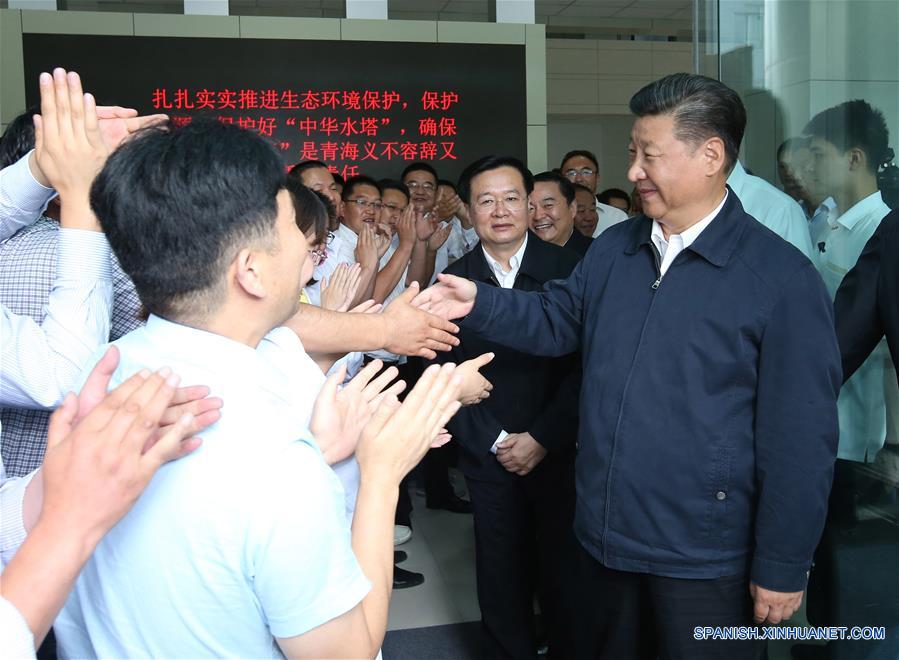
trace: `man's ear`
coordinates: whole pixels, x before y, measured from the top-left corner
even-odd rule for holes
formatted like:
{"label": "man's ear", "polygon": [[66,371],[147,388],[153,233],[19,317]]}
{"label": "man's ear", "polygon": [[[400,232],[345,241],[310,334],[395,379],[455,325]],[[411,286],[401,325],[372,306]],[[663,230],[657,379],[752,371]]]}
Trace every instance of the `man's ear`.
{"label": "man's ear", "polygon": [[256,251],[245,248],[239,251],[232,264],[234,271],[234,278],[238,285],[248,296],[259,299],[266,298],[266,290],[262,280],[263,266],[263,252]]}
{"label": "man's ear", "polygon": [[709,138],[700,147],[705,165],[706,172],[706,176],[712,177],[716,175],[725,168],[726,160],[726,153],[724,141],[718,136]]}
{"label": "man's ear", "polygon": [[867,165],[867,160],[865,152],[861,149],[854,147],[847,151],[849,167],[850,171],[857,171],[866,169]]}

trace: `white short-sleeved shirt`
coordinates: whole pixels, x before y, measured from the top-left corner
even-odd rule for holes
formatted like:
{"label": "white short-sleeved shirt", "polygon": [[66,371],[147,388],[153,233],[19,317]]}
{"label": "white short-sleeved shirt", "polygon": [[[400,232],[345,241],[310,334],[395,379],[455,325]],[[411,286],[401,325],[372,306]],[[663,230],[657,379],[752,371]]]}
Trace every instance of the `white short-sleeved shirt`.
{"label": "white short-sleeved shirt", "polygon": [[[877,346],[841,389],[838,400],[840,436],[837,456],[842,459],[863,462],[872,462],[883,445],[889,431],[886,407],[887,397],[895,397],[897,386],[895,372],[885,339],[881,339]],[[822,235],[823,249],[817,254],[816,263],[830,295],[834,298],[843,278],[855,265],[864,247],[890,209],[883,201],[879,191],[861,200],[841,215],[833,213],[826,233]]]}
{"label": "white short-sleeved shirt", "polygon": [[171,323],[151,315],[147,325],[115,342],[122,356],[112,387],[140,368],[172,367],[185,385],[204,384],[225,401],[220,421],[202,433],[203,445],[190,456],[162,467],[133,509],[103,539],[82,572],[55,625],[61,657],[282,657],[273,637],[292,637],[306,632],[354,608],[371,588],[352,552],[341,484],[325,463],[301,418],[308,413],[297,409],[293,386],[284,376],[293,357],[281,350],[282,371],[271,368],[270,357],[221,336]]}

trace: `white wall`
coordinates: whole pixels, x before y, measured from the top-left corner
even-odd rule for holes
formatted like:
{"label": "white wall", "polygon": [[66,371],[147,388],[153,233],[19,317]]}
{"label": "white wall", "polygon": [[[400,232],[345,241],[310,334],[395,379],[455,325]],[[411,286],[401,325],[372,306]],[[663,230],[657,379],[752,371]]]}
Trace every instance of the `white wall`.
{"label": "white wall", "polygon": [[632,124],[628,108],[629,98],[643,86],[670,73],[692,70],[692,44],[685,42],[547,39],[547,134],[549,167],[558,167],[563,154],[572,149],[588,149],[597,155],[600,167],[599,191],[610,186],[630,191],[632,186],[627,180],[627,145]]}
{"label": "white wall", "polygon": [[631,191],[632,185],[627,180],[628,153],[627,146],[633,119],[627,115],[605,115],[585,117],[562,117],[550,118],[548,126],[548,155],[550,167],[559,167],[564,153],[574,149],[586,149],[595,153],[599,162],[600,179],[597,192],[610,187],[617,187],[627,191]]}

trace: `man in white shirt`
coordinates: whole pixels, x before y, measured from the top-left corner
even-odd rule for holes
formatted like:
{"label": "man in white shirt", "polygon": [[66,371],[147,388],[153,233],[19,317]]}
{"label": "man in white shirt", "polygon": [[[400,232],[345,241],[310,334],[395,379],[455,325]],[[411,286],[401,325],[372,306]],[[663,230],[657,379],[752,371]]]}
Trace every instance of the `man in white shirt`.
{"label": "man in white shirt", "polygon": [[[841,546],[845,546],[846,534],[859,534],[859,499],[864,496],[862,483],[885,489],[891,487],[874,477],[871,468],[888,437],[895,437],[897,430],[891,422],[890,403],[899,400],[896,373],[885,341],[882,337],[869,356],[843,384],[838,401],[840,435],[825,529],[809,582],[808,619],[815,625],[840,625],[867,615],[871,608],[855,609],[847,602],[880,602],[875,583],[892,580],[894,567],[874,565],[845,577],[837,585],[834,576],[842,574]],[[821,237],[815,262],[831,297],[835,297],[845,276],[856,264],[865,246],[890,210],[883,200],[877,184],[877,170],[889,145],[889,133],[883,114],[863,100],[852,100],[824,110],[811,119],[803,131],[810,139],[811,163],[807,172],[810,186],[821,194],[831,196],[836,204]],[[884,552],[894,552],[899,539],[893,534],[892,541],[884,539]],[[828,657],[842,657],[837,643],[831,643]],[[853,598],[847,599],[842,595],[848,586],[857,592]]]}
{"label": "man in white shirt", "polygon": [[[595,197],[600,179],[598,161],[594,153],[586,150],[574,150],[566,153],[562,160],[560,168],[562,174],[572,182],[589,188]],[[629,215],[615,207],[595,200],[595,204],[598,221],[592,237],[596,237],[608,228],[627,219]]]}
{"label": "man in white shirt", "polygon": [[[278,369],[272,367],[272,355],[256,351],[263,338],[297,312],[301,288],[311,274],[306,241],[296,224],[278,153],[256,135],[213,121],[192,123],[180,130],[147,132],[112,155],[93,186],[93,206],[125,271],[131,276],[151,316],[146,326],[118,341],[122,362],[112,381],[133,370],[167,364],[188,380],[205,382],[228,401],[228,412],[208,430],[203,448],[184,461],[164,467],[139,503],[96,548],[55,626],[63,657],[236,655],[248,657],[309,656],[375,656],[383,638],[390,587],[392,520],[399,480],[418,460],[454,408],[459,389],[449,370],[428,373],[399,409],[393,399],[371,417],[352,388],[336,393],[337,374],[325,389],[323,413],[313,435],[300,423],[283,370],[300,357],[300,344],[282,347]],[[362,473],[352,536],[345,520],[343,491],[322,455],[336,461],[352,452],[361,429],[368,433],[355,451]],[[424,418],[423,407],[433,406],[434,413]],[[180,174],[188,166],[193,174],[189,179]]]}
{"label": "man in white shirt", "polygon": [[416,212],[416,233],[418,239],[412,257],[414,265],[410,270],[410,280],[418,281],[422,287],[434,281],[436,275],[443,271],[450,262],[448,241],[454,226],[451,218],[441,222],[438,207],[438,176],[436,170],[426,162],[419,161],[412,163],[405,167],[401,175],[401,181],[409,189],[410,201]]}
{"label": "man in white shirt", "polygon": [[[110,397],[102,396],[118,356],[112,350],[98,365],[79,397],[67,396],[44,441],[50,445],[42,468],[22,478],[6,479],[0,459],[0,571],[0,646],[9,657],[31,657],[42,641],[82,565],[100,538],[129,508],[161,462],[182,456],[198,446],[197,440],[181,441],[203,428],[200,417],[184,416],[177,403],[174,377],[137,375]],[[13,316],[2,308],[3,359],[0,365],[0,405],[51,407],[62,401],[92,353],[107,337],[110,312],[109,247],[89,206],[89,186],[108,153],[129,130],[128,117],[136,128],[148,118],[136,118],[134,110],[95,108],[93,98],[82,93],[79,75],[58,69],[41,77],[41,115],[36,118],[37,148],[0,173],[0,241],[38,217],[55,188],[62,194],[59,266],[46,321],[40,326],[30,318]],[[181,420],[164,436],[156,426]],[[139,417],[146,422],[132,430],[126,420]],[[121,421],[114,430],[106,424],[113,414]],[[145,445],[155,434],[155,444]]]}

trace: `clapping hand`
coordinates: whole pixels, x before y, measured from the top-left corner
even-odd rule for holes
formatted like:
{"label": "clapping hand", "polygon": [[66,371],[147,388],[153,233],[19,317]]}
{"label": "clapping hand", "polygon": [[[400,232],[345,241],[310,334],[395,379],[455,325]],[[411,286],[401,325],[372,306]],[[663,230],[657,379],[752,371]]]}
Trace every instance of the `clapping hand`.
{"label": "clapping hand", "polygon": [[354,264],[339,263],[330,279],[323,278],[321,285],[321,308],[334,311],[343,312],[348,310],[357,293],[361,280],[361,267],[358,263]]}
{"label": "clapping hand", "polygon": [[385,398],[396,398],[405,388],[405,381],[398,381],[385,390],[388,384],[396,378],[398,371],[395,367],[388,368],[375,378],[384,363],[376,359],[365,367],[344,387],[339,387],[346,375],[346,368],[344,364],[328,378],[315,402],[310,428],[328,464],[332,465],[353,455],[363,430]]}

